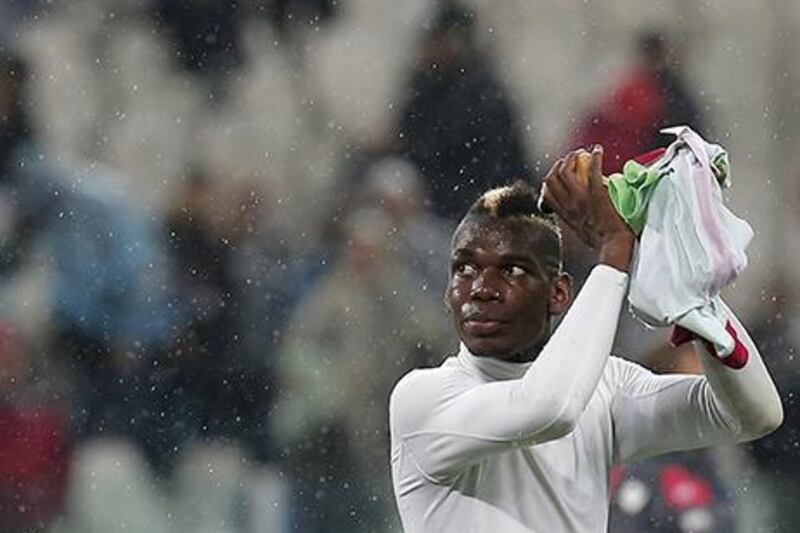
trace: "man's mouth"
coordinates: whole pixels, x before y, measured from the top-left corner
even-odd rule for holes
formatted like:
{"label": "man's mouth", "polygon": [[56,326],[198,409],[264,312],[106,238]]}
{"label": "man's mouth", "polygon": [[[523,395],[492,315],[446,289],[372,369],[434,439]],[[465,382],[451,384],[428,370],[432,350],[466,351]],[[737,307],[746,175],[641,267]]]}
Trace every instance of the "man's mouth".
{"label": "man's mouth", "polygon": [[464,328],[468,334],[476,336],[484,336],[491,335],[502,329],[505,325],[505,323],[501,321],[482,317],[475,317],[473,318],[469,318],[464,321]]}

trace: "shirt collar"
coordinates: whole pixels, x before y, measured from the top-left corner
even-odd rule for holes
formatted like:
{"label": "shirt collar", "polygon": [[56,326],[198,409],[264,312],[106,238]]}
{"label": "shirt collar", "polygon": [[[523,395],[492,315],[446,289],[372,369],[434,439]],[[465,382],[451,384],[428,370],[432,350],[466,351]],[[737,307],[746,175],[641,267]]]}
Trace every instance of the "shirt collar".
{"label": "shirt collar", "polygon": [[462,342],[457,358],[459,363],[471,371],[479,374],[489,381],[496,381],[514,379],[520,378],[527,370],[531,365],[530,361],[522,363],[504,361],[492,357],[484,356],[476,356],[469,352],[466,346]]}

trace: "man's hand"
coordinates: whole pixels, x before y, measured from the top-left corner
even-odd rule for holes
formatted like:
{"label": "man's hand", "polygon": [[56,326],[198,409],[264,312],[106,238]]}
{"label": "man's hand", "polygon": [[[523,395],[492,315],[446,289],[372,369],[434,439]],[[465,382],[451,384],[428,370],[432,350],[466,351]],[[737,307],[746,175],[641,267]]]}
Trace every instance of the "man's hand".
{"label": "man's hand", "polygon": [[578,174],[577,159],[585,150],[573,151],[555,163],[544,180],[542,193],[544,201],[567,225],[573,229],[582,241],[599,252],[599,262],[604,263],[623,271],[627,271],[631,260],[635,236],[616,211],[611,202],[602,175],[602,148],[598,144],[592,151],[587,184],[583,183]]}

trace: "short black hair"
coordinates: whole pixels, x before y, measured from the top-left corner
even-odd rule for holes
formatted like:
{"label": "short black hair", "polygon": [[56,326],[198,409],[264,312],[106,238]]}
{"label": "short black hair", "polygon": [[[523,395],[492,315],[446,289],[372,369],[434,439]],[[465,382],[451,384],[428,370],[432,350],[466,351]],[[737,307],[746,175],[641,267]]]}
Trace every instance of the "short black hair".
{"label": "short black hair", "polygon": [[537,207],[537,191],[523,180],[518,180],[511,185],[499,187],[486,191],[474,202],[460,222],[453,236],[454,242],[462,227],[468,222],[501,222],[520,221],[529,224],[535,231],[536,238],[533,243],[536,253],[550,277],[559,276],[563,271],[563,248],[561,230],[553,215],[543,214]]}

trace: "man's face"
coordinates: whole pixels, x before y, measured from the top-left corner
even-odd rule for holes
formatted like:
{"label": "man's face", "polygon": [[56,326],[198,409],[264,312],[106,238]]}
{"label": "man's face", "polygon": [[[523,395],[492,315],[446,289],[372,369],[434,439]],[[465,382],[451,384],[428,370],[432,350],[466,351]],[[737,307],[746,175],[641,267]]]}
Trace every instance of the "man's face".
{"label": "man's face", "polygon": [[554,290],[567,291],[559,296],[569,301],[568,283],[557,284],[543,267],[543,262],[536,255],[536,232],[540,230],[523,221],[495,221],[480,219],[466,223],[457,230],[452,249],[450,275],[445,301],[461,340],[474,355],[494,357],[507,360],[525,360],[536,354],[549,335],[552,296]]}

